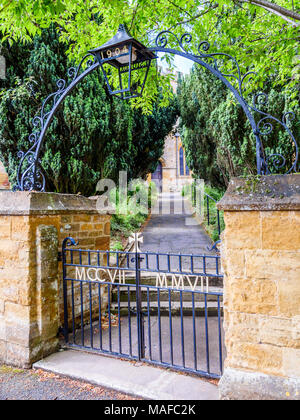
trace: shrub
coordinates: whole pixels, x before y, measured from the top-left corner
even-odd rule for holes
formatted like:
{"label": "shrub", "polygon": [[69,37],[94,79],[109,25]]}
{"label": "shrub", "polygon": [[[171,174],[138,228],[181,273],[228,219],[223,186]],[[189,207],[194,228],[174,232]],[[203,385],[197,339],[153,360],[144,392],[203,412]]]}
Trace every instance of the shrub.
{"label": "shrub", "polygon": [[127,198],[121,195],[119,189],[115,189],[111,191],[111,198],[115,196],[116,198],[115,209],[116,211],[111,220],[111,230],[113,238],[123,237],[128,238],[132,232],[138,231],[147,218],[151,207],[151,203],[155,202],[158,194],[154,182],[149,184],[144,181],[136,180],[131,185],[131,191],[128,192]]}

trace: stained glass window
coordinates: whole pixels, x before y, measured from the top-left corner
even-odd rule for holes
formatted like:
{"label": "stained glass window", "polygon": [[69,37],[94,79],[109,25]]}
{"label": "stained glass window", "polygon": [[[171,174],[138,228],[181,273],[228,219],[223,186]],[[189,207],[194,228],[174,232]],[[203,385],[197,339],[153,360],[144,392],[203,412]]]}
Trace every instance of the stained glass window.
{"label": "stained glass window", "polygon": [[184,176],[184,154],[182,146],[179,151],[180,168],[180,175],[183,176]]}
{"label": "stained glass window", "polygon": [[188,176],[190,173],[188,165],[186,163],[186,175]]}

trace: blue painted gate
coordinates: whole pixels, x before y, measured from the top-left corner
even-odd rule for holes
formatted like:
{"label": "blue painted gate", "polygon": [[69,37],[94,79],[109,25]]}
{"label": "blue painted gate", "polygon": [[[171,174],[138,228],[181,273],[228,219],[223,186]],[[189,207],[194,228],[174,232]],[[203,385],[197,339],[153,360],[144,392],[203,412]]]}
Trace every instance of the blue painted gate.
{"label": "blue painted gate", "polygon": [[87,250],[78,248],[72,238],[66,238],[63,247],[64,333],[66,344],[71,347],[94,351],[113,356],[131,359],[214,378],[220,378],[223,368],[224,348],[222,336],[223,299],[222,276],[220,265],[220,257],[216,255],[194,255],[142,252],[127,252]]}

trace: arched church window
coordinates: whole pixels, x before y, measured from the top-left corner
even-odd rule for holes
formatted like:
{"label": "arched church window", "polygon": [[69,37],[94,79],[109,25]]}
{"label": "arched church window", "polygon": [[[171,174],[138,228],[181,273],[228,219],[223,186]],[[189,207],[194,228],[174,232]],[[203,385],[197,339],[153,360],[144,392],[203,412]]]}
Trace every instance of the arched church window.
{"label": "arched church window", "polygon": [[190,173],[188,165],[186,163],[186,174],[188,177]]}
{"label": "arched church window", "polygon": [[182,146],[179,151],[179,155],[180,167],[180,175],[183,176],[184,176],[184,152]]}

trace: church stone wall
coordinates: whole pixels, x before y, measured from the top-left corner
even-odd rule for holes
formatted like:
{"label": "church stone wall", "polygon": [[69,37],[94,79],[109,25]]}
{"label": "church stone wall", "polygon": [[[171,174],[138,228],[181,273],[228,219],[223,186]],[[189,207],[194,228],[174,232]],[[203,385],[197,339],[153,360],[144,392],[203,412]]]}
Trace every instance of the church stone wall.
{"label": "church stone wall", "polygon": [[[185,176],[180,176],[179,148],[183,146],[179,137],[176,142],[176,138],[172,132],[165,138],[164,152],[162,158],[159,160],[162,164],[162,192],[177,191],[182,191],[183,186],[192,182],[192,178],[191,175]],[[152,179],[149,176],[148,179]]]}

